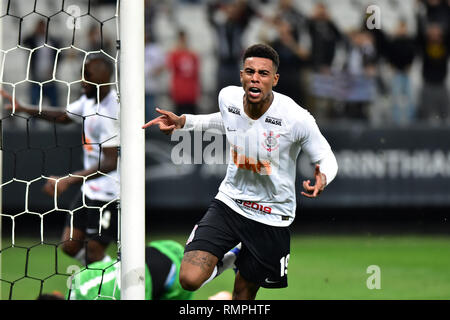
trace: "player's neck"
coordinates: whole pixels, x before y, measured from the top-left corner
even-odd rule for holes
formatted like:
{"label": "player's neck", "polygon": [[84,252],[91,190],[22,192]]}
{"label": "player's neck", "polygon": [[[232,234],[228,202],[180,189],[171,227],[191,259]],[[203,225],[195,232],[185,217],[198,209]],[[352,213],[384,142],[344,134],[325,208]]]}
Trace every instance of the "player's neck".
{"label": "player's neck", "polygon": [[272,103],[274,98],[273,93],[271,93],[269,97],[266,99],[258,103],[250,103],[246,98],[244,95],[244,111],[251,119],[256,120],[260,118],[269,108]]}

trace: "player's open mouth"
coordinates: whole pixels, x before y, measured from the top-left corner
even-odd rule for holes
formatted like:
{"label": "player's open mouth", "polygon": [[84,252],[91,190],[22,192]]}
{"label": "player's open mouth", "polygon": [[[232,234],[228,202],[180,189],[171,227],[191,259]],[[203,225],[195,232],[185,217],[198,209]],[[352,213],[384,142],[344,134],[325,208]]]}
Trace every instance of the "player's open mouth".
{"label": "player's open mouth", "polygon": [[249,95],[253,98],[258,98],[260,96],[261,92],[261,90],[260,89],[255,87],[250,87],[248,91]]}

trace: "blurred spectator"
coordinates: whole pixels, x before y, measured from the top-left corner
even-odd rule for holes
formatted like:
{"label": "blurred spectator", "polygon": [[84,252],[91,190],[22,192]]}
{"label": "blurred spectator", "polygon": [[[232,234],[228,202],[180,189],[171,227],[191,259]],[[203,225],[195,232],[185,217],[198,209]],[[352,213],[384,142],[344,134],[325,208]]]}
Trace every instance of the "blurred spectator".
{"label": "blurred spectator", "polygon": [[394,35],[389,42],[387,54],[388,61],[394,72],[391,85],[392,105],[392,119],[395,124],[407,124],[414,120],[415,114],[415,106],[409,71],[415,57],[416,47],[414,37],[408,35],[407,22],[403,20],[398,23],[398,25]]}
{"label": "blurred spectator", "polygon": [[275,24],[280,20],[286,21],[290,25],[292,37],[300,44],[301,39],[304,35],[306,31],[307,27],[307,19],[294,5],[293,0],[280,0],[278,5],[277,10],[274,21]]}
{"label": "blurred spectator", "polygon": [[302,48],[294,37],[294,32],[292,26],[288,21],[279,18],[275,20],[275,25],[278,32],[278,36],[270,45],[278,52],[280,60],[280,64],[278,69],[278,73],[282,74],[275,90],[280,93],[287,95],[293,99],[297,103],[301,105],[305,105],[303,90],[301,83],[301,72],[302,62],[306,59],[308,55],[307,51]]}
{"label": "blurred spectator", "polygon": [[350,32],[348,46],[348,58],[347,62],[346,67],[347,72],[352,75],[365,75],[372,76],[375,74],[376,50],[373,38],[370,34],[365,31],[354,31]]}
{"label": "blurred spectator", "polygon": [[436,23],[440,25],[444,30],[448,30],[450,26],[450,4],[448,0],[419,0],[418,21],[422,26],[426,25],[430,23]]}
{"label": "blurred spectator", "polygon": [[335,55],[336,47],[341,38],[340,32],[335,24],[330,17],[326,7],[323,3],[319,3],[315,6],[313,14],[309,22],[309,30],[311,38],[311,56],[310,60],[314,71],[324,73],[330,73],[331,66]]}
{"label": "blurred spectator", "polygon": [[174,50],[169,53],[167,61],[168,67],[172,74],[171,83],[171,97],[175,104],[176,109],[175,113],[180,114],[197,114],[197,104],[200,96],[199,59],[196,53],[189,49],[187,37],[184,31],[178,31],[178,35],[177,44]]}
{"label": "blurred spectator", "polygon": [[239,75],[241,56],[243,52],[242,37],[251,19],[256,13],[246,0],[229,0],[227,1],[213,1],[208,3],[208,17],[209,21],[216,31],[217,59],[217,92],[225,86],[234,85],[240,85],[240,80]]}
{"label": "blurred spectator", "polygon": [[166,3],[165,1],[145,0],[144,18],[145,22],[145,36],[146,38],[155,36],[157,33],[156,26],[157,16],[164,10]]}
{"label": "blurred spectator", "polygon": [[277,9],[273,16],[264,18],[268,25],[273,26],[276,33],[275,38],[270,40],[264,39],[278,52],[280,59],[280,64],[278,69],[278,73],[282,74],[275,90],[290,97],[299,104],[305,105],[305,93],[302,84],[302,72],[305,61],[308,56],[308,52],[300,44],[300,39],[303,34],[302,30],[306,28],[306,19],[294,6],[292,0],[281,0],[278,5]]}
{"label": "blurred spectator", "polygon": [[[45,46],[34,51],[32,54],[30,66],[30,80],[40,82],[51,80],[53,76],[53,70],[55,62],[56,52],[57,51]],[[23,43],[26,47],[34,49],[47,44],[53,47],[59,48],[59,41],[56,39],[48,35],[46,23],[44,20],[39,20],[36,24],[33,34],[25,38]],[[47,102],[52,106],[59,106],[59,100],[58,90],[54,81],[52,81],[43,85],[42,94],[43,104],[46,97],[49,101]],[[35,83],[30,83],[30,87],[31,105],[38,105],[41,97],[41,87]]]}
{"label": "blurred spectator", "polygon": [[371,35],[365,31],[354,31],[349,34],[347,63],[345,67],[346,79],[341,79],[346,82],[343,94],[345,102],[345,116],[354,119],[367,120],[369,112],[368,107],[374,98],[376,87],[375,88],[376,65],[376,51],[374,41]]}
{"label": "blurred spectator", "polygon": [[422,72],[423,84],[419,104],[418,114],[420,119],[427,120],[434,122],[439,122],[448,120],[449,112],[449,101],[448,90],[445,83],[448,72],[448,63],[450,47],[450,42],[448,30],[444,31],[440,24],[435,23],[431,23],[425,26],[419,23],[419,27],[418,36],[420,48],[420,52],[422,59]]}
{"label": "blurred spectator", "polygon": [[[375,85],[374,92],[376,98],[370,107],[369,116],[372,123],[381,123],[387,119],[385,118],[391,118],[391,94],[391,90],[387,82],[388,81],[383,75],[383,67],[388,62],[389,46],[388,34],[385,30],[384,26],[381,22],[385,21],[384,16],[381,12],[381,19],[379,27],[373,26],[373,13],[367,13],[365,6],[364,8],[364,13],[361,25],[361,29],[373,39],[374,51],[373,61],[374,71],[374,79]],[[392,8],[399,5],[392,2],[390,5]]]}
{"label": "blurred spectator", "polygon": [[[319,2],[315,5],[312,16],[308,21],[308,29],[311,41],[311,50],[310,61],[312,69],[314,81],[317,86],[321,87],[326,84],[320,83],[323,80],[328,82],[328,77],[325,75],[330,75],[332,65],[335,55],[337,46],[341,40],[341,34],[337,27],[330,17],[327,8],[324,4]],[[333,99],[322,97],[314,94],[311,102],[313,115],[318,119],[333,117]],[[323,75],[323,77],[317,77],[317,74]]]}
{"label": "blurred spectator", "polygon": [[368,24],[368,20],[371,15],[365,12],[361,25],[361,30],[368,33],[372,37],[375,49],[375,59],[376,63],[380,63],[382,58],[386,58],[388,53],[389,47],[388,38],[382,26],[379,28],[375,28],[369,29]]}
{"label": "blurred spectator", "polygon": [[160,115],[155,112],[157,105],[159,96],[161,95],[163,90],[162,75],[166,65],[166,60],[165,53],[152,34],[146,35],[145,54],[145,116],[146,122]]}

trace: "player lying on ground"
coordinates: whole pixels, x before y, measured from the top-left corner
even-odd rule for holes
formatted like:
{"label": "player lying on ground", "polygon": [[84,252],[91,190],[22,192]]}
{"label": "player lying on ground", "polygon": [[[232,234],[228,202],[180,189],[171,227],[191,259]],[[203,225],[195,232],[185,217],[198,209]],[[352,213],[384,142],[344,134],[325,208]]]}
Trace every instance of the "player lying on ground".
{"label": "player lying on ground", "polygon": [[[172,240],[160,240],[150,242],[146,249],[145,292],[145,300],[185,300],[193,298],[193,292],[183,289],[179,281],[179,273],[181,262],[183,255],[183,246]],[[67,297],[69,300],[120,299],[120,263],[117,260],[108,262],[96,262],[88,266],[88,268],[75,275],[72,281],[72,287],[68,290]],[[235,250],[228,252],[221,261],[220,273],[227,269],[235,267],[234,263],[239,250],[236,247]],[[218,296],[222,299],[226,299],[226,295],[222,293]]]}
{"label": "player lying on ground", "polygon": [[303,182],[303,195],[310,198],[316,198],[334,178],[337,172],[337,162],[330,146],[321,133],[313,117],[289,97],[271,90],[278,82],[280,75],[276,72],[280,61],[277,52],[268,45],[258,44],[248,48],[243,55],[243,68],[240,72],[242,87],[230,86],[222,89],[218,98],[220,112],[206,115],[177,115],[168,111],[157,109],[161,116],[147,123],[144,128],[157,124],[162,132],[170,134],[175,130],[205,130],[214,128],[225,134],[231,148],[230,157],[226,175],[203,218],[196,224],[186,245],[180,271],[180,283],[185,289],[194,291],[213,278],[217,272],[217,264],[221,257],[238,243],[242,242],[242,248],[236,263],[238,270],[234,282],[233,299],[254,299],[260,287],[271,288],[287,287],[287,271],[290,254],[290,235],[288,227],[294,220],[296,211],[295,183],[297,158],[301,150],[305,151],[315,165],[315,185],[309,180]]}

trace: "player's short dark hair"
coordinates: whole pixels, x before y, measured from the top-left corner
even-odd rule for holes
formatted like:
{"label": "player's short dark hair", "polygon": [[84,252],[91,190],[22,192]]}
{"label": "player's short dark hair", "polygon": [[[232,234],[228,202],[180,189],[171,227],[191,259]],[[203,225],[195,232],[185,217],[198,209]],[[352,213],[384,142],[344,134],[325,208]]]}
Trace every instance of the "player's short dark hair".
{"label": "player's short dark hair", "polygon": [[266,58],[272,60],[276,70],[278,69],[280,62],[278,53],[270,46],[266,44],[256,44],[247,48],[244,53],[243,57],[242,62],[245,62],[246,59],[250,57],[255,57]]}

